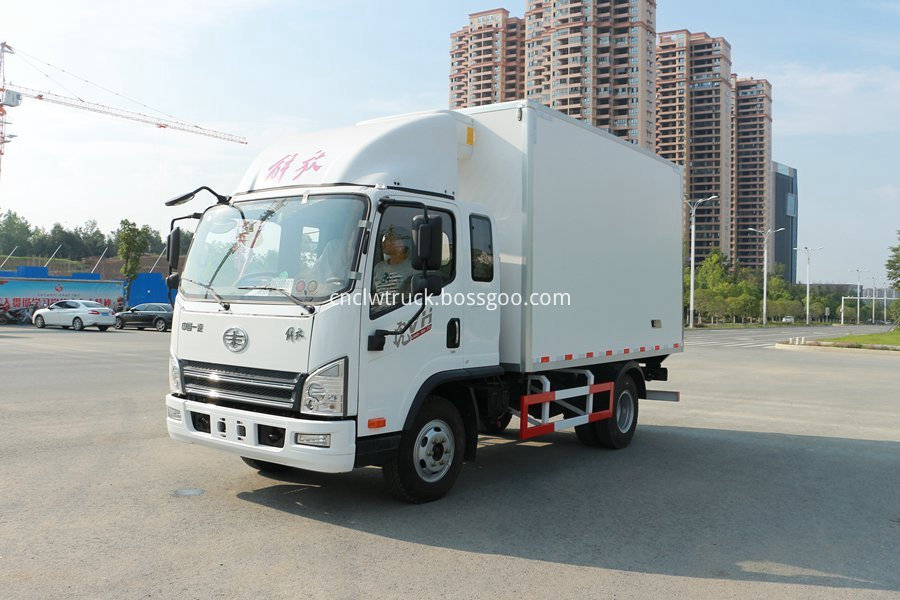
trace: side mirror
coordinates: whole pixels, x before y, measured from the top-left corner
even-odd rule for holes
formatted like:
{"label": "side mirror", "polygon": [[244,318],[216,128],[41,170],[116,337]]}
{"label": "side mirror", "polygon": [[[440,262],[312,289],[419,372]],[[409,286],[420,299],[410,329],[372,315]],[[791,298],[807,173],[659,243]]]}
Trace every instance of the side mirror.
{"label": "side mirror", "polygon": [[411,284],[413,296],[421,294],[428,296],[434,296],[441,292],[443,285],[443,280],[440,274],[434,274],[424,275],[418,274],[413,276]]}
{"label": "side mirror", "polygon": [[441,265],[442,243],[442,218],[437,216],[416,215],[412,221],[412,240],[413,250],[411,263],[414,270],[424,269],[429,270],[438,270]]}
{"label": "side mirror", "polygon": [[180,275],[178,272],[174,272],[167,277],[166,280],[167,287],[171,290],[177,290],[180,284]]}
{"label": "side mirror", "polygon": [[170,272],[177,271],[179,266],[181,233],[179,227],[174,227],[169,234],[167,244],[167,259]]}

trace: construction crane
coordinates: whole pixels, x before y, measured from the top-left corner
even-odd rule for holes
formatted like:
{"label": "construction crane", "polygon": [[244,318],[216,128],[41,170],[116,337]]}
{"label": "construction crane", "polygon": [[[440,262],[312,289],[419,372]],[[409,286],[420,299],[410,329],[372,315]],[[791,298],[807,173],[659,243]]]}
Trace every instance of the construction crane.
{"label": "construction crane", "polygon": [[19,106],[23,97],[44,101],[69,107],[154,125],[159,128],[165,128],[182,131],[246,145],[247,140],[243,137],[208,129],[173,119],[160,118],[141,113],[129,111],[87,101],[74,97],[70,97],[12,84],[6,82],[4,59],[6,54],[16,54],[15,50],[4,41],[0,45],[0,166],[3,158],[5,144],[17,136],[6,134],[6,120],[7,108]]}

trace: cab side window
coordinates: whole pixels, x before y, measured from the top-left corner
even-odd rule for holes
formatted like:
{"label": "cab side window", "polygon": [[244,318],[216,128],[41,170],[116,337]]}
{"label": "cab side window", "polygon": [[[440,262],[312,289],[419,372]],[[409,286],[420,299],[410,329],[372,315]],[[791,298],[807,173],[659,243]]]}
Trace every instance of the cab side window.
{"label": "cab side window", "polygon": [[473,281],[482,282],[489,282],[493,280],[493,255],[492,234],[490,220],[486,217],[472,215],[470,219],[471,251],[471,272]]}
{"label": "cab side window", "polygon": [[[375,238],[375,259],[371,289],[372,298],[371,313],[375,317],[411,301],[412,279],[418,272],[413,269],[411,263],[412,249],[412,236],[410,228],[414,216],[423,214],[420,208],[392,206],[383,211]],[[439,215],[442,219],[442,257],[439,272],[445,285],[455,278],[454,250],[455,244],[453,215],[445,211],[429,208],[429,214]]]}

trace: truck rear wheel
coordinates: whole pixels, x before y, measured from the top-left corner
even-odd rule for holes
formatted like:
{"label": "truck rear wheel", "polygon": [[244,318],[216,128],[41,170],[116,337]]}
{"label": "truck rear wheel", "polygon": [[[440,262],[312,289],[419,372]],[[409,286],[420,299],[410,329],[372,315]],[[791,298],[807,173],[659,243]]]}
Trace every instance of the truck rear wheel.
{"label": "truck rear wheel", "polygon": [[402,433],[399,450],[382,464],[383,474],[393,494],[400,499],[415,503],[429,502],[440,498],[448,492],[455,482],[462,468],[464,448],[464,427],[461,415],[454,405],[442,397],[430,396],[420,409],[411,429]]}
{"label": "truck rear wheel", "polygon": [[628,373],[622,373],[615,385],[615,397],[614,409],[612,418],[575,427],[577,437],[581,443],[590,446],[597,446],[612,449],[622,449],[629,445],[637,427],[638,415],[638,395],[637,386],[633,378]]}
{"label": "truck rear wheel", "polygon": [[615,393],[616,397],[612,418],[595,423],[599,446],[611,449],[622,449],[629,445],[634,435],[637,426],[638,416],[638,391],[634,380],[629,374],[623,374],[616,383]]}
{"label": "truck rear wheel", "polygon": [[291,467],[285,465],[244,457],[240,458],[249,466],[264,473],[276,473],[291,470]]}

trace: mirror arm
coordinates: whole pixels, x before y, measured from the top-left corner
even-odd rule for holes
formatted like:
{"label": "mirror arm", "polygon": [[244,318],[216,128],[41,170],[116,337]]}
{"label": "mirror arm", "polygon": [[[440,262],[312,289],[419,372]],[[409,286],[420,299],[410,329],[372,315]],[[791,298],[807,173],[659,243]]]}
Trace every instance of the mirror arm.
{"label": "mirror arm", "polygon": [[385,342],[388,335],[394,336],[403,335],[418,319],[424,311],[427,305],[427,294],[422,293],[422,304],[416,312],[402,328],[395,330],[389,330],[377,329],[374,333],[369,335],[367,347],[368,351],[380,351],[384,349]]}

